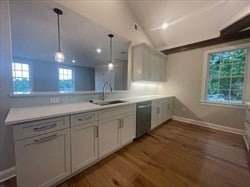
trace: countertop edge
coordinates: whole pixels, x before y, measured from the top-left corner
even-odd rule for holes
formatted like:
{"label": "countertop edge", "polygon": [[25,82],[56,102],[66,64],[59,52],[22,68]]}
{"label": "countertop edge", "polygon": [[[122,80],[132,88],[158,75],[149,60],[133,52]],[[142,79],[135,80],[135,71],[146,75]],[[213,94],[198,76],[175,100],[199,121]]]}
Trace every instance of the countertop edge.
{"label": "countertop edge", "polygon": [[[151,101],[159,99],[169,98],[173,98],[175,96],[170,96],[158,95],[160,96],[155,96],[155,98],[148,98],[142,99],[144,98],[138,97],[138,100],[138,101],[128,101],[133,99],[135,100],[137,97],[129,98],[122,98],[119,100],[124,100],[129,102],[127,102],[113,105],[99,106],[94,104],[92,105],[96,106],[95,108],[85,109],[76,111],[61,113],[43,116],[30,118],[26,119],[14,120],[8,120],[8,115],[4,123],[7,126],[14,125],[18,125],[24,123],[40,120],[48,119],[58,117],[69,115],[72,115],[80,113],[87,112],[99,111],[110,108],[114,108],[138,103],[147,101]],[[56,105],[59,106],[66,105],[68,104],[59,104],[61,105]],[[86,103],[90,103],[88,102],[82,102],[83,104]],[[51,105],[45,105],[48,107]],[[69,103],[72,104],[77,104],[75,103]],[[12,108],[11,108],[9,112],[10,113]],[[25,106],[24,110],[26,108]],[[28,106],[27,108],[29,108]]]}

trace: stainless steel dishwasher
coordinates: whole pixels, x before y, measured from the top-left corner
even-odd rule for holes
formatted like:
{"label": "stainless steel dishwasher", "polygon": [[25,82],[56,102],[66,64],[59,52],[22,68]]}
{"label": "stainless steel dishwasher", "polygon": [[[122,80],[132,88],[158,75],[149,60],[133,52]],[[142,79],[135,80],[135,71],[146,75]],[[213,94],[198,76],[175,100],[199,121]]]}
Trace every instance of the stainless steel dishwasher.
{"label": "stainless steel dishwasher", "polygon": [[151,114],[152,102],[150,101],[145,102],[137,103],[136,108],[136,138],[138,138],[150,131],[151,127]]}

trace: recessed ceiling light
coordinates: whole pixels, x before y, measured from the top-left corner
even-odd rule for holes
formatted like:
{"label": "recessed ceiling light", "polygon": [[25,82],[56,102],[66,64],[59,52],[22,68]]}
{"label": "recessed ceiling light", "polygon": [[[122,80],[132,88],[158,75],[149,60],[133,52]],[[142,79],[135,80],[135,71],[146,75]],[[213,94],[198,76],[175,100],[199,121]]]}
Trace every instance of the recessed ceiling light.
{"label": "recessed ceiling light", "polygon": [[169,26],[166,22],[162,24],[161,28],[164,30]]}
{"label": "recessed ceiling light", "polygon": [[97,53],[101,53],[102,50],[99,48],[95,51],[97,51]]}
{"label": "recessed ceiling light", "polygon": [[77,61],[73,60],[72,59],[72,63],[75,63]]}

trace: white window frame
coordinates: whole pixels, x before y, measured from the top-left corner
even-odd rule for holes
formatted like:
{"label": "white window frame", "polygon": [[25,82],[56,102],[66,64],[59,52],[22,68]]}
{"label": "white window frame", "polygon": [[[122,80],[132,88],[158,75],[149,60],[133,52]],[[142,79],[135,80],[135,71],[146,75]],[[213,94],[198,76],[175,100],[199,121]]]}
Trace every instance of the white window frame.
{"label": "white window frame", "polygon": [[73,67],[65,66],[58,66],[58,72],[57,70],[58,74],[58,91],[61,93],[69,93],[67,92],[60,91],[60,78],[59,71],[60,67],[62,69],[68,69],[72,70],[72,87],[73,85],[72,92],[76,91],[75,90],[75,79],[74,75],[75,77],[74,73],[75,75],[74,68]]}
{"label": "white window frame", "polygon": [[[12,83],[11,81],[12,85],[12,93],[15,95],[30,94],[33,92],[33,75],[32,77],[33,73],[32,65],[28,60],[28,62],[24,60],[19,60],[20,59],[16,60],[12,60],[14,61],[11,63],[11,69]],[[13,87],[14,89],[13,85],[14,87],[13,82],[13,70],[12,65],[13,63],[26,64],[29,66],[29,71],[30,87],[30,92],[24,93],[15,93]]]}
{"label": "white window frame", "polygon": [[[245,43],[247,44],[235,45],[221,48],[211,49],[213,50],[208,50],[204,52],[204,58],[203,65],[202,78],[201,97],[201,104],[211,105],[216,106],[226,107],[237,108],[245,108],[245,102],[249,101],[250,97],[249,95],[250,93],[250,67],[250,43]],[[243,99],[242,103],[219,102],[216,102],[208,101],[206,97],[207,97],[207,84],[208,80],[209,60],[209,54],[233,50],[241,49],[242,48],[248,49],[247,50],[246,69],[244,82],[243,95]]]}

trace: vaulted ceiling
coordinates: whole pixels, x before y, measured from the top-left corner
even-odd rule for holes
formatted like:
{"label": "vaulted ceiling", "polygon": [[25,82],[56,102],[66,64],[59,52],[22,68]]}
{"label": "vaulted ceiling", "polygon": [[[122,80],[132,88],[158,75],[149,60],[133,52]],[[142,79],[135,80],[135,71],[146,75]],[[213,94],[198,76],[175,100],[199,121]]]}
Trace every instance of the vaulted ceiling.
{"label": "vaulted ceiling", "polygon": [[[213,38],[219,36],[221,30],[244,16],[250,13],[250,0],[187,0],[183,1],[179,0],[173,1],[174,0],[156,1],[145,1],[138,0],[134,1],[127,1],[128,5],[138,20],[138,23],[146,33],[156,48],[161,49],[167,49],[184,45],[196,42]],[[162,24],[167,23],[167,28],[162,29]]]}

